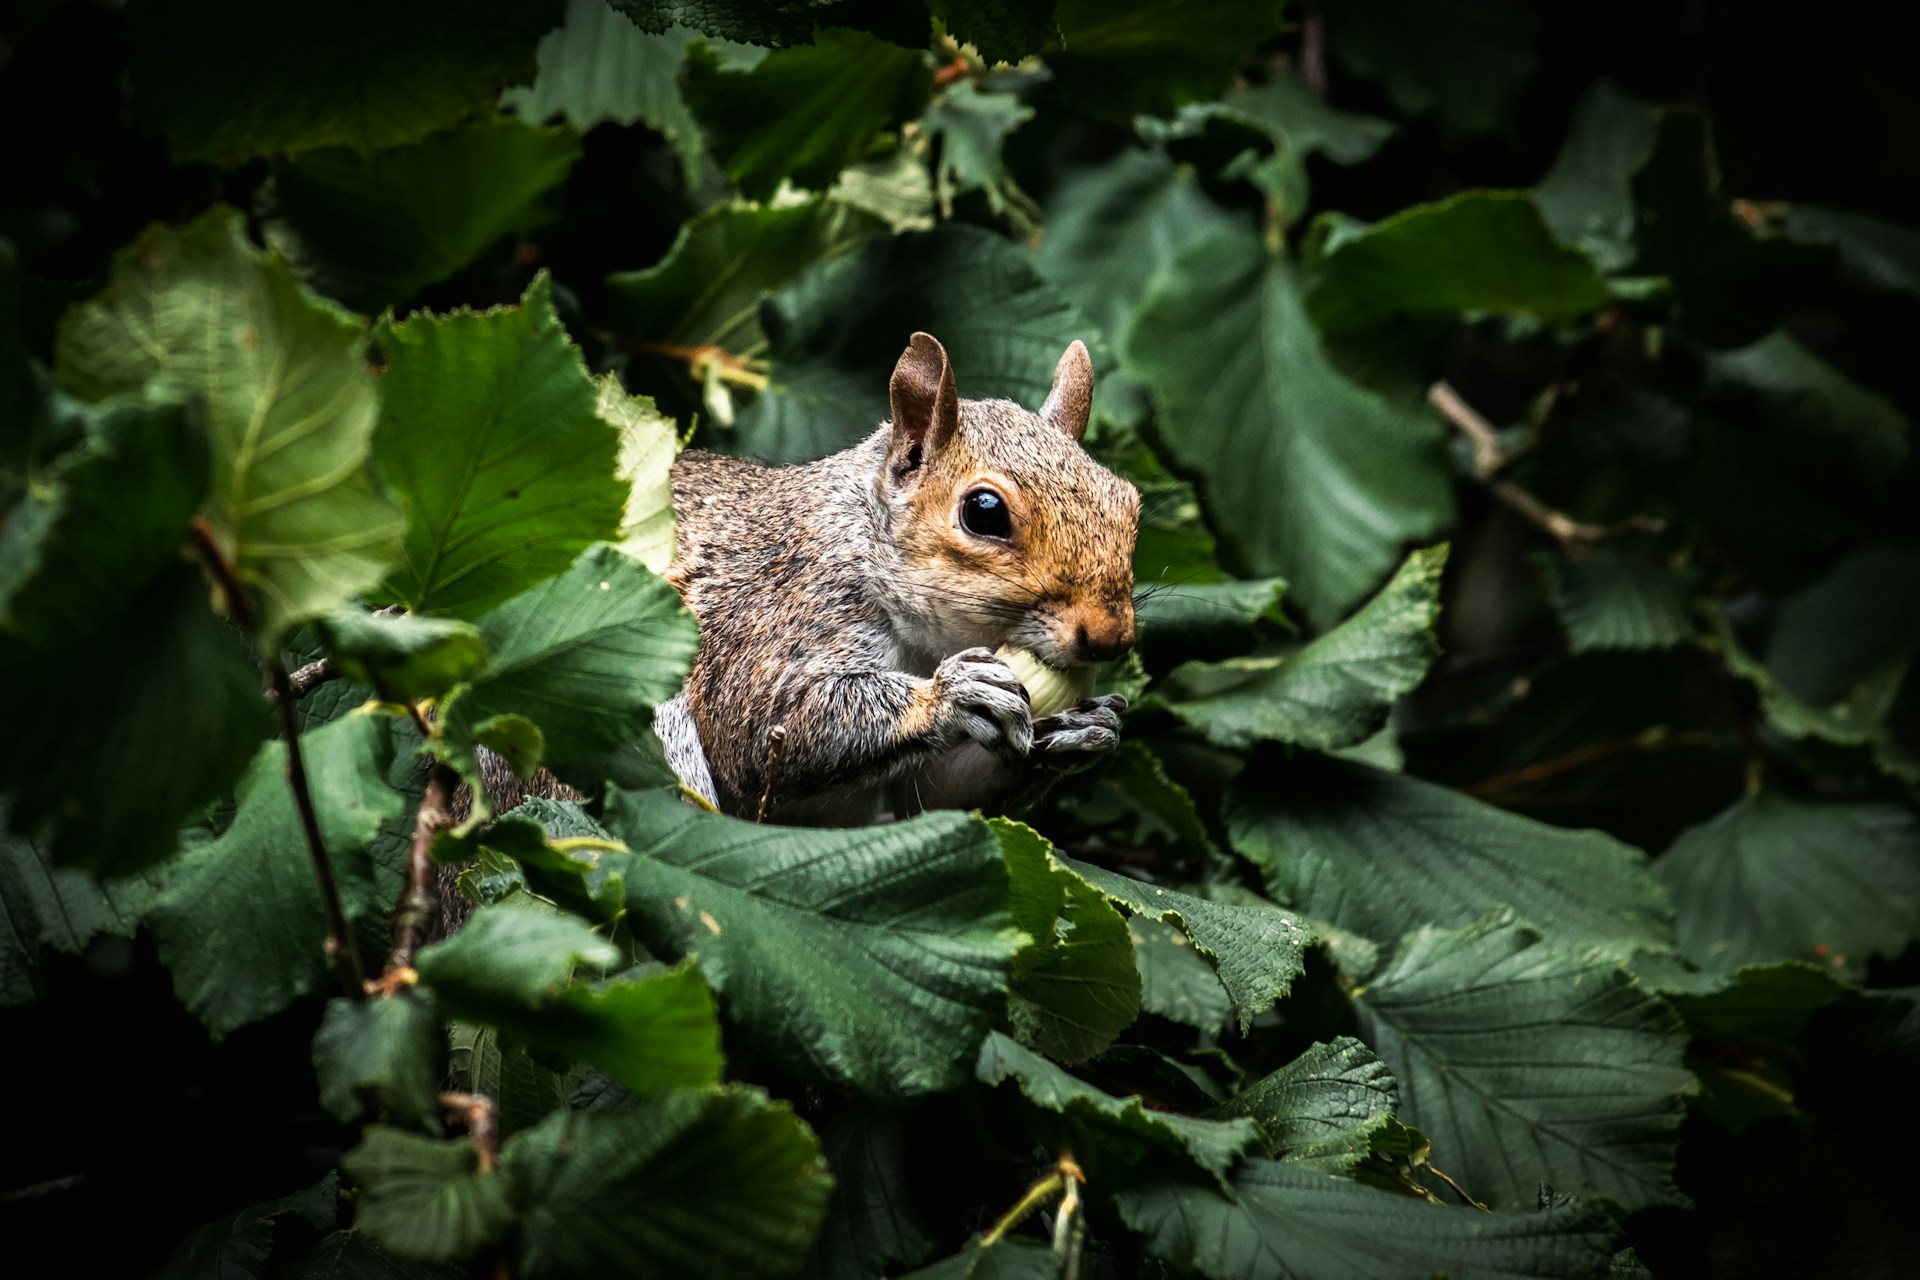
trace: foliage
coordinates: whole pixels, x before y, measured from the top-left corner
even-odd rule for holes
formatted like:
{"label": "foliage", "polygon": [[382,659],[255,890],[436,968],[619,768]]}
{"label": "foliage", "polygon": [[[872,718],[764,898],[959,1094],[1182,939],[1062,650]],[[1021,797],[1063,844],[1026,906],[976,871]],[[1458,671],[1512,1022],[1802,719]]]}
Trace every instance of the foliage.
{"label": "foliage", "polygon": [[[1898,1098],[1920,1027],[1920,467],[1912,444],[1920,293],[1920,107],[1901,41],[1855,4],[1798,25],[1693,9],[1391,0],[643,0],[244,6],[225,0],[23,5],[0,21],[0,101],[49,145],[9,155],[0,209],[0,1013],[18,1121],[0,1158],[0,1223],[103,1274],[290,1276],[1511,1276],[1852,1274],[1920,1246],[1871,1168],[1915,1132]],[[1038,404],[1069,341],[1086,341],[1098,374],[1090,450],[1141,489],[1137,655],[1100,678],[1131,699],[1122,749],[1012,815],[937,812],[850,831],[757,825],[689,803],[650,728],[699,643],[671,584],[671,461],[686,446],[792,462],[848,447],[888,417],[888,370],[916,329],[946,345],[962,395]],[[550,768],[579,792],[494,813],[487,750],[523,779]]]}

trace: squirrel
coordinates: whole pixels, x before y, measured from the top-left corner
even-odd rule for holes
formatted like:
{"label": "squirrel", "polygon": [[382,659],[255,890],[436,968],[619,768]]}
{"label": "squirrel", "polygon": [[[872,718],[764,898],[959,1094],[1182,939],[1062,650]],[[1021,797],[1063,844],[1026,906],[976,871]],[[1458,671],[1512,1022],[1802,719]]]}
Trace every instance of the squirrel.
{"label": "squirrel", "polygon": [[971,808],[1013,804],[1116,747],[1124,698],[1099,696],[1036,720],[1019,676],[993,653],[999,645],[1023,649],[1054,668],[1072,668],[1122,657],[1134,642],[1132,556],[1141,504],[1137,489],[1096,462],[1081,445],[1092,405],[1093,370],[1085,344],[1073,341],[1057,364],[1050,393],[1037,413],[1006,400],[960,400],[945,348],[929,334],[915,332],[889,379],[891,420],[853,448],[811,463],[780,467],[699,451],[683,453],[670,472],[677,542],[666,576],[700,624],[699,649],[683,692],[656,710],[656,730],[681,780],[725,813],[792,824],[863,825],[891,807],[897,817],[928,808]]}

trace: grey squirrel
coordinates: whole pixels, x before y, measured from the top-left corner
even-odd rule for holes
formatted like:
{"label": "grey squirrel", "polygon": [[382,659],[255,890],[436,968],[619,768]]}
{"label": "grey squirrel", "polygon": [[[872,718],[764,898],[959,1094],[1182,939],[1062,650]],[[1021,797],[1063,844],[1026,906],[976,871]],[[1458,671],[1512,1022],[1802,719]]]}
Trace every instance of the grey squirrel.
{"label": "grey squirrel", "polygon": [[1135,488],[1097,463],[1080,445],[1092,406],[1093,372],[1086,346],[1075,340],[1058,362],[1049,396],[1037,413],[1005,400],[960,400],[946,351],[933,337],[916,332],[890,377],[891,421],[848,450],[808,464],[778,467],[697,451],[682,454],[671,473],[677,549],[666,575],[700,623],[700,647],[684,691],[656,712],[656,729],[680,778],[726,813],[790,823],[859,825],[883,812],[1006,805],[1117,746],[1121,697],[1097,697],[1035,720],[1020,677],[993,653],[1001,645],[1024,650],[1052,668],[1074,668],[1121,657],[1134,643],[1132,558],[1141,501]]}

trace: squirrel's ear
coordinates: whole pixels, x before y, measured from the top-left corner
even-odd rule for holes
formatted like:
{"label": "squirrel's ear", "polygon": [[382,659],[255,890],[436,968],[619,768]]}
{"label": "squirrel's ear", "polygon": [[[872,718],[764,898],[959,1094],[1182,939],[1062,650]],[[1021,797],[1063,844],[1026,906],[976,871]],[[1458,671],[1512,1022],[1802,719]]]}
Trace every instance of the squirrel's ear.
{"label": "squirrel's ear", "polygon": [[1089,421],[1093,390],[1093,371],[1088,350],[1080,340],[1074,340],[1057,364],[1050,393],[1038,413],[1042,419],[1066,432],[1077,440],[1083,436]]}
{"label": "squirrel's ear", "polygon": [[889,462],[897,477],[916,470],[927,457],[941,449],[956,430],[958,421],[958,397],[950,364],[941,343],[926,333],[916,332],[895,366],[890,382],[892,426]]}

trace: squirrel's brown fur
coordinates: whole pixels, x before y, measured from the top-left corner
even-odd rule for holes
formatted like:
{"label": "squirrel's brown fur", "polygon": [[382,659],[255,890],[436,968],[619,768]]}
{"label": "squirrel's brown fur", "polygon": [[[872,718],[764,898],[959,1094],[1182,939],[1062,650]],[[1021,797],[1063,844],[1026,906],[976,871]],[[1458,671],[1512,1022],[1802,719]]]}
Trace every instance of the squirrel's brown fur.
{"label": "squirrel's brown fur", "polygon": [[[1116,741],[1118,699],[1097,699],[1034,724],[1012,671],[983,651],[1011,643],[1060,668],[1116,657],[1133,643],[1131,559],[1140,504],[1137,491],[1094,461],[1079,444],[1091,401],[1091,365],[1079,342],[1061,359],[1052,394],[1039,414],[1001,400],[959,401],[944,349],[917,333],[892,377],[893,421],[845,452],[801,466],[776,467],[695,451],[681,456],[672,471],[677,553],[668,575],[701,625],[701,641],[685,696],[720,808],[751,818],[766,795],[778,821],[865,822],[894,783],[907,794],[898,807],[973,806],[1038,771],[1071,767]],[[984,487],[1000,496],[1011,519],[1005,538],[977,536],[962,519],[962,502]],[[773,752],[774,727],[785,726],[781,750]]]}

